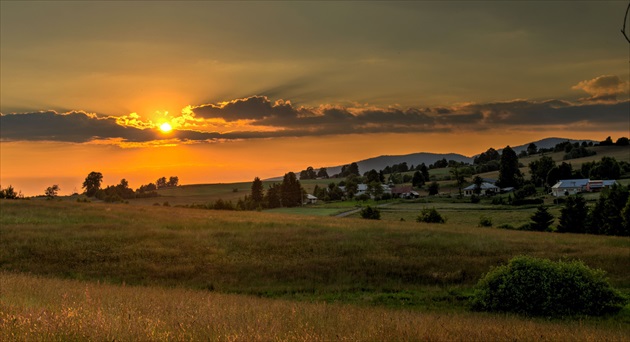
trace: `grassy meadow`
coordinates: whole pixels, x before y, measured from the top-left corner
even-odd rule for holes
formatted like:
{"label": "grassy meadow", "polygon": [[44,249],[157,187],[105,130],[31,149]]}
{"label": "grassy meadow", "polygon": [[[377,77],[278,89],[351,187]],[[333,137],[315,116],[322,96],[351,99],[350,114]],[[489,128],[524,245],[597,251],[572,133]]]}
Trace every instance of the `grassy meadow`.
{"label": "grassy meadow", "polygon": [[[0,329],[7,339],[61,340],[72,339],[176,340],[187,339],[248,340],[326,340],[334,339],[389,340],[500,339],[504,336],[527,339],[623,340],[630,335],[630,306],[615,316],[602,319],[533,320],[521,317],[468,312],[468,301],[475,283],[485,272],[519,254],[556,259],[581,259],[590,267],[605,269],[613,286],[630,296],[630,238],[529,232],[476,227],[478,212],[468,214],[455,203],[446,225],[421,224],[411,220],[369,220],[262,212],[237,212],[116,204],[31,200],[15,201],[1,200],[0,205],[0,268],[2,283],[0,298]],[[393,209],[405,209],[405,203],[392,204]]]}

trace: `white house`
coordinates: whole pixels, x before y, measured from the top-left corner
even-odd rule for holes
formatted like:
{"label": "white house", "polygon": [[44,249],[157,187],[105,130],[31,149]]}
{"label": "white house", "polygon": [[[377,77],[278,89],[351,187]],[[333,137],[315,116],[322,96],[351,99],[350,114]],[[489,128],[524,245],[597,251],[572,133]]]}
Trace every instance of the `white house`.
{"label": "white house", "polygon": [[[487,182],[482,182],[480,189],[480,195],[488,195],[486,196],[493,195],[499,193],[501,189],[495,185]],[[463,189],[464,196],[471,196],[476,193],[475,192],[476,185],[474,184],[473,184]]]}
{"label": "white house", "polygon": [[310,194],[307,194],[305,199],[304,204],[314,204],[316,203],[318,199],[317,197]]}
{"label": "white house", "polygon": [[575,195],[582,192],[587,191],[587,187],[589,183],[590,179],[572,179],[568,180],[561,180],[551,187],[553,197],[558,197],[570,195]]}

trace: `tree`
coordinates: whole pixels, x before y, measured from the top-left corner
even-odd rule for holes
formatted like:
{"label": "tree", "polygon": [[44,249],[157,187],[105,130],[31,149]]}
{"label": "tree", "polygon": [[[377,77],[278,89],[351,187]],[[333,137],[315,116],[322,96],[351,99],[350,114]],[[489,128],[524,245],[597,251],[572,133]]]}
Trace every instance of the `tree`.
{"label": "tree", "polygon": [[296,176],[293,172],[288,172],[290,173],[285,174],[281,186],[281,200],[282,206],[287,207],[294,207],[302,205],[302,193],[303,191],[300,183]]}
{"label": "tree", "polygon": [[281,206],[281,185],[276,183],[271,185],[270,186],[265,195],[265,201],[266,203],[268,208],[277,208]]}
{"label": "tree", "polygon": [[546,184],[551,186],[554,184],[547,184],[546,182],[549,171],[555,167],[555,162],[551,157],[547,156],[543,156],[538,159],[529,163],[531,178],[532,182],[537,186],[542,186]]}
{"label": "tree", "polygon": [[626,146],[630,145],[630,140],[626,137],[621,137],[616,140],[615,145],[620,146]]}
{"label": "tree", "polygon": [[256,206],[260,205],[263,201],[264,197],[264,193],[263,184],[259,177],[255,177],[255,178],[252,183],[251,190],[251,198],[255,205]]}
{"label": "tree", "polygon": [[590,210],[587,228],[588,233],[605,235],[630,236],[630,232],[624,224],[624,220],[622,213],[630,195],[628,188],[614,184],[613,186],[602,191],[598,200],[594,207]]}
{"label": "tree", "polygon": [[305,179],[303,180],[310,179],[316,179],[317,177],[317,175],[312,166],[308,166],[306,170],[302,170],[300,173],[300,179]]}
{"label": "tree", "polygon": [[480,176],[476,175],[473,180],[473,184],[475,185],[474,190],[473,190],[476,195],[480,195],[481,191],[481,187],[483,183],[483,180]]}
{"label": "tree", "polygon": [[10,184],[7,188],[3,189],[0,188],[0,198],[11,199],[16,199],[19,197],[21,197],[21,195],[17,193],[11,185]]}
{"label": "tree", "polygon": [[367,219],[381,220],[380,219],[380,212],[377,208],[373,208],[368,205],[366,208],[362,209],[360,213],[362,218]]}
{"label": "tree", "polygon": [[557,231],[563,233],[586,233],[586,223],[588,211],[585,199],[580,195],[575,196],[568,196],[566,199],[565,205],[561,210],[561,217],[560,215]]}
{"label": "tree", "polygon": [[537,153],[538,149],[536,145],[533,142],[529,144],[527,148],[527,154],[531,156],[532,155]]}
{"label": "tree", "polygon": [[171,176],[168,181],[166,185],[166,186],[171,187],[177,187],[178,183],[179,180],[177,176]]}
{"label": "tree", "polygon": [[320,178],[328,179],[329,177],[328,173],[326,168],[320,168],[317,174],[317,177]]}
{"label": "tree", "polygon": [[58,185],[56,184],[54,184],[46,189],[45,192],[45,196],[50,199],[51,199],[57,196],[58,192],[60,189]]}
{"label": "tree", "polygon": [[439,184],[435,181],[434,181],[429,185],[428,189],[429,195],[437,195],[439,192]]}
{"label": "tree", "polygon": [[88,175],[83,183],[82,188],[85,188],[85,192],[86,196],[91,197],[93,197],[97,192],[100,188],[100,187],[103,177],[102,173],[93,171],[89,174]]}
{"label": "tree", "polygon": [[486,152],[482,153],[477,157],[474,158],[473,163],[473,164],[478,165],[485,164],[491,161],[496,161],[500,160],[501,156],[495,149],[491,148],[489,148]]}
{"label": "tree", "polygon": [[374,181],[367,184],[368,188],[368,193],[375,198],[379,198],[383,193],[384,192],[382,184],[378,181]]}
{"label": "tree", "polygon": [[446,222],[446,218],[441,215],[435,208],[427,209],[429,208],[423,208],[420,214],[417,218],[416,220],[417,222],[432,223],[444,223]]}
{"label": "tree", "polygon": [[167,182],[166,177],[160,177],[156,182],[156,186],[158,189],[165,188],[167,186]]}
{"label": "tree", "polygon": [[373,169],[366,173],[367,183],[378,182],[380,183],[380,179],[379,174],[375,169]]}
{"label": "tree", "polygon": [[425,180],[421,172],[419,171],[415,171],[412,178],[412,184],[413,186],[418,188],[422,187],[425,183]]}
{"label": "tree", "polygon": [[423,162],[419,167],[419,171],[421,172],[423,177],[426,183],[427,182],[430,180],[429,174],[429,171],[427,167]]}
{"label": "tree", "polygon": [[547,208],[542,205],[540,205],[537,210],[530,218],[532,222],[529,226],[530,230],[535,231],[548,231],[550,226],[554,220],[554,216],[547,211]]}
{"label": "tree", "polygon": [[600,142],[599,146],[609,146],[613,145],[613,142],[611,137],[609,135],[604,141]]}
{"label": "tree", "polygon": [[506,146],[503,150],[500,161],[499,177],[497,183],[500,188],[512,187],[518,188],[522,182],[522,175],[519,169],[519,166],[517,154],[514,151],[510,146]]}

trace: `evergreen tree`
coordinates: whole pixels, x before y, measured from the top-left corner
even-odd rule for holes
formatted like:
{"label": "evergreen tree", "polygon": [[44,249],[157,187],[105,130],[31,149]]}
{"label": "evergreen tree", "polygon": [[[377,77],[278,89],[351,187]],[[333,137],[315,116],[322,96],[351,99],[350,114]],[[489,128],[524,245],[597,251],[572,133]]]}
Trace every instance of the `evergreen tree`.
{"label": "evergreen tree", "polygon": [[293,207],[302,205],[302,189],[299,181],[296,176],[293,172],[289,172],[283,177],[283,181],[281,185],[281,200],[282,206],[287,207]]}
{"label": "evergreen tree", "polygon": [[566,197],[565,207],[561,209],[561,215],[559,219],[559,224],[556,231],[563,233],[565,232],[572,233],[586,233],[586,221],[588,212],[585,199],[580,195]]}
{"label": "evergreen tree", "polygon": [[517,188],[521,185],[522,181],[522,175],[519,169],[518,156],[510,146],[506,146],[503,150],[500,161],[499,178],[497,182],[497,185],[502,188],[509,187],[513,187]]}
{"label": "evergreen tree", "polygon": [[421,172],[425,182],[427,182],[430,180],[429,177],[429,171],[427,167],[424,163],[422,163],[419,168],[420,168],[419,171]]}
{"label": "evergreen tree", "polygon": [[597,202],[590,212],[587,229],[587,233],[607,235],[630,236],[630,232],[624,224],[624,219],[621,214],[630,196],[627,188],[622,186],[614,185],[611,188],[603,190]]}
{"label": "evergreen tree", "polygon": [[255,206],[262,204],[264,197],[264,191],[263,184],[259,177],[255,177],[254,181],[252,182],[251,191],[251,200],[253,201]]}
{"label": "evergreen tree", "polygon": [[281,188],[280,184],[274,184],[269,187],[264,197],[268,208],[276,208],[281,207]]}
{"label": "evergreen tree", "polygon": [[554,216],[547,211],[547,208],[542,205],[540,205],[537,210],[530,218],[533,221],[530,224],[530,230],[537,231],[548,231],[550,226],[554,220]]}
{"label": "evergreen tree", "polygon": [[479,176],[478,175],[473,178],[473,182],[475,185],[474,192],[476,195],[480,195],[481,191],[481,187],[483,183],[483,179]]}

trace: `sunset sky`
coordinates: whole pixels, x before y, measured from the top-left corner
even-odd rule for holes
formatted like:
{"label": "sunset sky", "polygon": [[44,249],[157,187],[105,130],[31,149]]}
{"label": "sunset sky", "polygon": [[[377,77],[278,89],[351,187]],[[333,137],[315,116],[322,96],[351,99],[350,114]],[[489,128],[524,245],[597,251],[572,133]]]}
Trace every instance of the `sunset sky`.
{"label": "sunset sky", "polygon": [[[621,33],[627,1],[526,1],[370,2],[58,1],[0,1],[0,163],[0,186],[12,185],[26,195],[43,194],[46,187],[59,183],[62,195],[81,191],[81,183],[90,171],[103,172],[105,185],[116,184],[125,177],[133,189],[162,177],[178,176],[182,184],[250,181],[255,177],[267,178],[311,167],[333,166],[376,156],[423,152],[477,154],[491,147],[513,146],[548,137],[600,140],[630,135],[630,46]],[[165,122],[173,128],[168,133],[159,129]]]}

